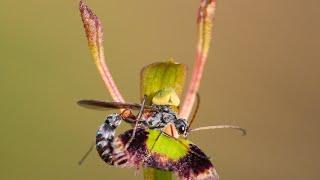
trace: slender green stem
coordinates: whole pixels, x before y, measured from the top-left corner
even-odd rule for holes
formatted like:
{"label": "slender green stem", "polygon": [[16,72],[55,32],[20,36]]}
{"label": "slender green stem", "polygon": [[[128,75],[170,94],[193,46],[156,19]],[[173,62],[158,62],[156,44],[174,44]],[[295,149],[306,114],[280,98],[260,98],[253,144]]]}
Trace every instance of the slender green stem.
{"label": "slender green stem", "polygon": [[157,169],[151,168],[144,168],[143,173],[144,171],[144,179],[147,180],[171,180],[172,178],[172,173],[169,171],[162,171]]}

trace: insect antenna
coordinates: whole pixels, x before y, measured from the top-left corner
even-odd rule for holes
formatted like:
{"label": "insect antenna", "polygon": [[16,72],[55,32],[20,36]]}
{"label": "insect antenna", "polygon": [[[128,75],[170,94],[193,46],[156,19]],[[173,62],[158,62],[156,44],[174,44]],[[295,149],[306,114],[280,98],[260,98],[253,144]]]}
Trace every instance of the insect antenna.
{"label": "insect antenna", "polygon": [[200,104],[200,97],[199,93],[196,93],[196,105],[195,110],[193,114],[189,124],[186,131],[187,133],[192,132],[203,130],[223,129],[233,129],[241,131],[241,132],[243,136],[247,134],[245,129],[242,128],[238,126],[228,125],[223,125],[209,126],[201,127],[193,129],[190,128],[192,124],[196,118],[196,116],[199,110]]}
{"label": "insect antenna", "polygon": [[85,160],[87,157],[92,151],[95,146],[95,145],[94,141],[90,146],[88,150],[83,156],[78,163],[78,165],[82,165],[82,164]]}
{"label": "insect antenna", "polygon": [[189,131],[191,126],[194,121],[199,110],[200,104],[200,97],[199,93],[196,93],[196,105],[195,110],[193,114],[189,124],[186,131],[187,133]]}
{"label": "insect antenna", "polygon": [[201,131],[202,130],[207,130],[222,129],[234,129],[240,131],[241,131],[241,132],[243,136],[247,134],[245,129],[242,128],[238,126],[230,125],[217,125],[213,126],[209,126],[201,127],[193,129],[190,129],[189,132]]}
{"label": "insect antenna", "polygon": [[141,109],[140,109],[136,119],[135,125],[133,130],[132,135],[126,146],[127,149],[129,147],[131,143],[134,138],[137,128],[139,121],[140,121],[143,114],[144,109],[146,101],[146,98],[148,97],[144,96],[141,106]]}

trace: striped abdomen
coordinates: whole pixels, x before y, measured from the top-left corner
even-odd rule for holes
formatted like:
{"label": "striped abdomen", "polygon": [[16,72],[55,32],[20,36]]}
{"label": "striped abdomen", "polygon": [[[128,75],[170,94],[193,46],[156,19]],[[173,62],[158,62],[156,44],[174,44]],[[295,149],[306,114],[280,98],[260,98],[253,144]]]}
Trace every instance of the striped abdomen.
{"label": "striped abdomen", "polygon": [[115,130],[119,125],[120,124],[122,119],[120,115],[115,113],[108,116],[107,117],[105,121],[99,128],[96,135],[96,148],[98,153],[103,160],[107,163],[111,165],[115,164],[114,163],[113,156],[114,149],[113,144],[115,134]]}

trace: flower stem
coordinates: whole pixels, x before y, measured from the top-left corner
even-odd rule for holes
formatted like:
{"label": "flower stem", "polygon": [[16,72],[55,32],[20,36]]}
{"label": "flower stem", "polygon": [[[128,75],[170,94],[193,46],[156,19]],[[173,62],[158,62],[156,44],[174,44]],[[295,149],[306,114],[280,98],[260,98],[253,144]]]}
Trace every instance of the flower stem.
{"label": "flower stem", "polygon": [[212,20],[214,19],[214,15],[216,4],[216,0],[201,0],[199,9],[197,22],[198,26],[198,41],[196,51],[196,55],[195,62],[192,73],[191,80],[187,89],[185,97],[183,103],[179,112],[179,116],[182,118],[188,119],[195,101],[196,97],[196,93],[198,92],[204,68],[207,58],[211,41],[212,26],[213,26]]}

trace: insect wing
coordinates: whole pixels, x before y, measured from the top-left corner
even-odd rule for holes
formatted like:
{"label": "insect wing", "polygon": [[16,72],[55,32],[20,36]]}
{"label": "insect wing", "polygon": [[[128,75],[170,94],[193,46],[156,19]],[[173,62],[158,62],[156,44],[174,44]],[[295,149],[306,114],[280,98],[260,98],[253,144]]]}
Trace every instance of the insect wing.
{"label": "insect wing", "polygon": [[[77,104],[83,107],[96,110],[101,110],[103,111],[113,109],[137,109],[135,110],[141,109],[141,105],[139,104],[134,103],[130,103],[112,102],[108,102],[96,100],[81,100],[77,102]],[[147,106],[146,108],[148,108]]]}

